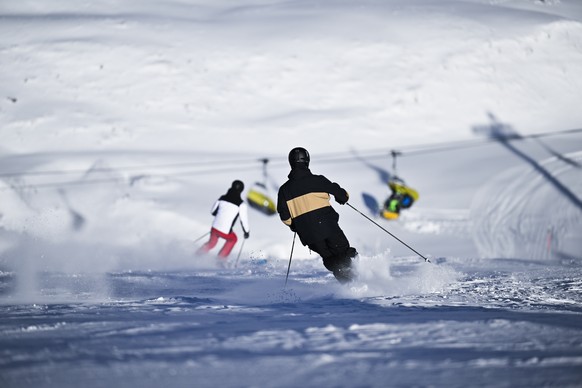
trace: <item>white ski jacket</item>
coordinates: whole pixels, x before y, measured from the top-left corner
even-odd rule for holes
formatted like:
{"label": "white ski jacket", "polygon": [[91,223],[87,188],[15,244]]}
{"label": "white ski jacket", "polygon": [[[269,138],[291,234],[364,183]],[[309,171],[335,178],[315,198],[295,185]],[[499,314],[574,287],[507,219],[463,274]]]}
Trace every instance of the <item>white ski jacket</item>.
{"label": "white ski jacket", "polygon": [[223,195],[219,200],[216,201],[212,209],[212,213],[215,217],[213,222],[212,227],[223,233],[228,234],[231,232],[239,216],[242,228],[245,233],[249,233],[250,229],[248,217],[248,206],[242,199],[239,204],[233,203],[233,199]]}

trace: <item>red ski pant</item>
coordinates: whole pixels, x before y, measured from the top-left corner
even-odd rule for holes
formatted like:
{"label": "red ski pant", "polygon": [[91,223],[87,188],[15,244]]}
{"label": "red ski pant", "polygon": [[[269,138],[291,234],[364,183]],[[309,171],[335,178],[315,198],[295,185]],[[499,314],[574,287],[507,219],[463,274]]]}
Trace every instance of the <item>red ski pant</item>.
{"label": "red ski pant", "polygon": [[224,258],[228,257],[234,246],[238,240],[236,235],[232,230],[230,233],[226,234],[214,228],[211,228],[210,237],[209,241],[202,246],[199,251],[203,253],[207,253],[217,245],[219,237],[226,240],[224,245],[218,254],[219,257]]}

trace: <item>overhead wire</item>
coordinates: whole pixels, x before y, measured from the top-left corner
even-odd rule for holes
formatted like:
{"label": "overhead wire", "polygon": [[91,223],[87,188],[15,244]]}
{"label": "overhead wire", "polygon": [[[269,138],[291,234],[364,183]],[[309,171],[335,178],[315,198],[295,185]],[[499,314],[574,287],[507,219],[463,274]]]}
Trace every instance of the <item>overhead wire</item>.
{"label": "overhead wire", "polygon": [[[20,184],[19,187],[32,188],[46,188],[70,186],[77,186],[108,183],[122,183],[128,180],[120,176],[115,177],[103,178],[96,178],[76,181],[54,182],[42,183]],[[202,170],[176,172],[160,174],[152,174],[150,173],[132,176],[130,180],[135,181],[143,177],[165,177],[188,176],[210,174],[225,172],[249,171],[250,166],[239,166],[224,167],[219,169],[213,168]],[[109,169],[105,171],[111,171],[118,172],[117,170]],[[5,190],[9,188],[3,187],[5,188],[0,188],[0,190]]]}
{"label": "overhead wire", "polygon": [[[235,172],[246,171],[256,168],[257,163],[267,159],[271,165],[284,165],[287,161],[287,157],[278,157],[220,160],[209,159],[178,163],[133,165],[116,167],[94,167],[86,169],[54,170],[0,172],[0,178],[6,178],[26,176],[52,176],[76,174],[85,174],[99,172],[113,172],[118,174],[155,169],[169,169],[184,168],[188,170],[160,173],[153,173],[149,171],[130,177],[131,182],[143,177],[168,177],[191,176],[227,172]],[[582,128],[540,133],[526,135],[519,135],[502,138],[491,137],[483,139],[466,140],[437,143],[429,143],[422,145],[412,145],[390,149],[370,149],[357,151],[357,156],[369,159],[385,158],[397,150],[399,156],[415,156],[494,144],[500,141],[517,141],[562,135],[582,133]],[[38,183],[27,183],[19,182],[19,188],[45,188],[110,183],[127,181],[122,177],[116,177],[87,179],[74,181]],[[354,156],[346,156],[345,152],[334,152],[318,154],[318,163],[354,162]],[[9,190],[14,185],[9,184],[9,187],[0,188],[0,190]]]}
{"label": "overhead wire", "polygon": [[[255,161],[247,159],[235,160],[225,160],[214,160],[194,161],[178,163],[156,164],[150,164],[126,166],[115,167],[115,171],[123,171],[142,170],[145,168],[152,169],[150,168],[158,169],[165,168],[188,167],[211,164],[229,164],[250,163]],[[0,172],[0,177],[22,176],[33,175],[39,176],[46,175],[57,175],[80,174],[85,174],[89,172],[109,172],[114,168],[108,167],[89,167],[91,168],[80,169],[58,170],[25,171],[19,171]]]}

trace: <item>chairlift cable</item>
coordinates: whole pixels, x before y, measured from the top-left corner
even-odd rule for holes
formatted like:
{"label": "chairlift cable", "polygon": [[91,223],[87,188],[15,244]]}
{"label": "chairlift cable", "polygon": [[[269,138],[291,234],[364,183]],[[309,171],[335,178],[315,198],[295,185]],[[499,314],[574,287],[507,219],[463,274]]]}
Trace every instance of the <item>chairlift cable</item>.
{"label": "chairlift cable", "polygon": [[[168,177],[201,175],[215,173],[239,171],[247,171],[252,168],[251,163],[256,163],[256,159],[242,159],[240,160],[212,160],[167,164],[126,166],[115,168],[78,169],[66,170],[24,171],[0,172],[0,178],[31,175],[39,176],[44,175],[60,175],[86,173],[89,171],[98,172],[114,171],[120,173],[137,170],[156,168],[197,167],[211,164],[215,167],[209,167],[205,169],[196,169],[192,171],[179,171],[161,174],[143,174],[152,177]],[[493,138],[469,140],[403,147],[396,151],[398,156],[412,156],[494,144],[500,140]],[[95,179],[80,181],[37,183],[39,184],[26,184],[25,187],[43,188],[64,186],[116,182],[123,178],[113,178]],[[514,141],[570,134],[582,133],[582,128],[566,130],[533,134],[506,139],[505,141]],[[342,162],[354,162],[354,157],[338,156],[346,153],[336,153],[319,154],[318,163]],[[386,150],[377,150],[363,150],[359,154],[369,159],[386,158]],[[271,161],[275,165],[282,165],[286,163],[286,157],[274,157],[269,159],[265,158],[260,161]],[[10,187],[0,188],[0,191],[10,189]]]}

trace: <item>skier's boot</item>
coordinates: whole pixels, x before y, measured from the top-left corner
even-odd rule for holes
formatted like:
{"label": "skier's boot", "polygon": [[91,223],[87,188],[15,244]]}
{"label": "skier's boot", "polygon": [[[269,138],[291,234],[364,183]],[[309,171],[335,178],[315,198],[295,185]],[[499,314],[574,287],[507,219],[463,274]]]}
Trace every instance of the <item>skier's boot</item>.
{"label": "skier's boot", "polygon": [[336,278],[340,283],[345,284],[351,282],[356,279],[357,275],[355,270],[352,265],[352,259],[355,258],[358,254],[355,248],[351,247],[346,250],[345,256],[341,259],[343,260],[338,260],[338,264],[336,268],[333,269],[333,273]]}
{"label": "skier's boot", "polygon": [[342,284],[344,284],[349,283],[355,279],[355,272],[349,267],[341,267],[343,268],[338,268],[333,271],[333,273],[337,280]]}

